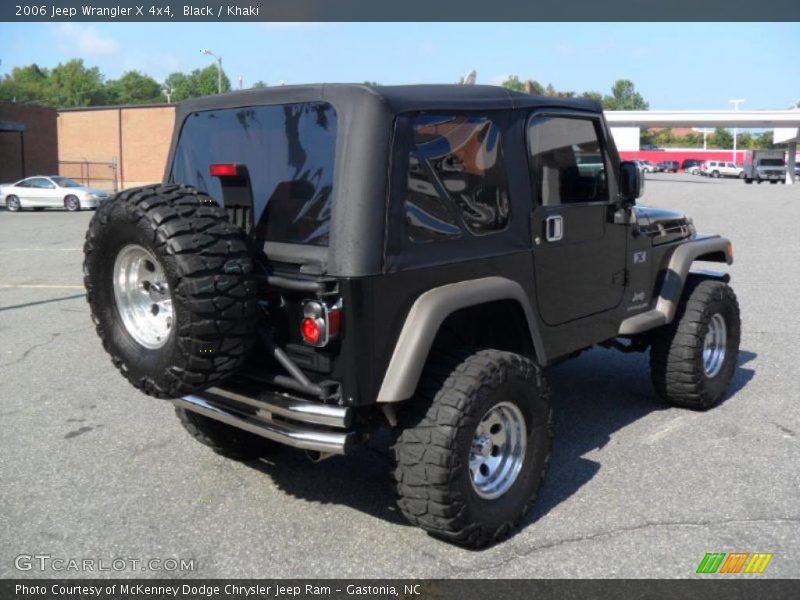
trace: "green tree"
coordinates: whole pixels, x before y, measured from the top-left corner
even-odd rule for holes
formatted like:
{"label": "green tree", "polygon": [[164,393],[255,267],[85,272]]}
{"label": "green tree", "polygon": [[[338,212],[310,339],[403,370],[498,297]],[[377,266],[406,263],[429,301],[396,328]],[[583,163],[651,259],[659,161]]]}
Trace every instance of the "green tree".
{"label": "green tree", "polygon": [[[216,65],[210,65],[203,69],[197,69],[192,72],[190,76],[194,83],[195,95],[200,96],[213,95],[218,93],[218,70]],[[231,86],[230,81],[223,69],[222,76],[222,93],[227,92],[231,90]]]}
{"label": "green tree", "polygon": [[179,102],[198,95],[194,87],[194,83],[190,77],[183,73],[179,72],[174,72],[167,76],[165,80],[165,86],[171,90],[171,98],[172,102]]}
{"label": "green tree", "polygon": [[[172,90],[171,97],[173,102],[178,102],[195,97],[217,94],[218,88],[217,78],[218,74],[216,65],[210,65],[203,69],[197,69],[188,74],[177,72],[171,73],[165,80],[165,86]],[[222,91],[226,92],[231,90],[230,81],[223,69],[222,82]]]}
{"label": "green tree", "polygon": [[754,149],[756,142],[752,135],[748,132],[740,132],[737,137],[737,147],[740,149]]}
{"label": "green tree", "polygon": [[50,86],[49,71],[34,64],[26,66],[13,68],[10,74],[6,74],[0,82],[0,101],[14,101],[22,103],[46,103],[50,95]]}
{"label": "green tree", "polygon": [[649,104],[643,98],[640,93],[636,91],[633,82],[626,79],[622,79],[616,81],[612,87],[611,95],[606,95],[603,100],[604,108],[608,110],[649,110]]}
{"label": "green tree", "polygon": [[663,147],[672,145],[675,139],[671,128],[664,128],[654,133],[653,136],[654,144],[658,147]]}
{"label": "green tree", "polygon": [[501,86],[514,91],[521,92],[525,92],[525,83],[521,81],[517,75],[509,75],[501,84]]}
{"label": "green tree", "polygon": [[106,85],[107,97],[109,102],[115,104],[145,104],[162,102],[164,98],[161,86],[155,79],[134,70],[125,73],[117,80],[109,81]]}
{"label": "green tree", "polygon": [[72,59],[65,63],[59,64],[50,71],[48,91],[45,103],[51,106],[62,107],[81,107],[103,105],[107,100],[103,77],[97,67],[86,68],[82,59]]}
{"label": "green tree", "polygon": [[581,97],[583,98],[593,100],[599,103],[603,103],[603,97],[600,92],[592,91],[582,92]]}
{"label": "green tree", "polygon": [[725,149],[730,149],[733,145],[733,137],[730,131],[718,126],[710,138],[710,143],[718,148]]}
{"label": "green tree", "polygon": [[755,149],[770,149],[776,147],[773,140],[773,132],[769,130],[765,130],[755,138]]}
{"label": "green tree", "polygon": [[251,89],[262,89],[268,87],[267,83],[261,80],[258,80],[251,85]]}

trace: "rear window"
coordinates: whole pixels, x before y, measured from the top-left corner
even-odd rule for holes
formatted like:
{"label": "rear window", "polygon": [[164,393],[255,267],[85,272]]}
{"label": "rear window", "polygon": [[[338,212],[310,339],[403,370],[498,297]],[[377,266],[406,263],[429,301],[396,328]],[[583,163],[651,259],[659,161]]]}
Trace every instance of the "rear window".
{"label": "rear window", "polygon": [[221,203],[222,190],[219,178],[209,176],[209,165],[216,163],[235,163],[247,166],[251,180],[254,205],[254,217],[260,237],[267,241],[321,245],[329,243],[337,121],[336,111],[329,103],[316,102],[226,109],[193,113],[185,120],[176,149],[171,172],[171,181],[195,186]]}

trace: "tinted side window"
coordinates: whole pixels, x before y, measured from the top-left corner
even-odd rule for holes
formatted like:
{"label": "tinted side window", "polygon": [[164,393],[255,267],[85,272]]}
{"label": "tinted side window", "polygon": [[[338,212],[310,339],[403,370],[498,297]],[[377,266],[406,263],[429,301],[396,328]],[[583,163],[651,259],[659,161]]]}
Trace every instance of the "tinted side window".
{"label": "tinted side window", "polygon": [[53,189],[56,187],[49,180],[42,178],[36,178],[29,180],[29,187],[41,189]]}
{"label": "tinted side window", "polygon": [[557,116],[533,116],[528,127],[529,148],[531,153],[531,166],[535,190],[543,205],[548,206],[571,203],[608,201],[609,197],[605,168],[605,156],[600,143],[595,121],[589,119]]}
{"label": "tinted side window", "polygon": [[409,157],[407,193],[405,201],[405,215],[407,234],[412,241],[419,242],[459,238],[465,229],[476,236],[503,230],[508,223],[510,206],[499,128],[489,119],[481,116],[421,115],[414,120],[414,145]]}
{"label": "tinted side window", "polygon": [[267,241],[321,245],[328,245],[332,205],[333,175],[337,128],[337,113],[329,103],[315,102],[282,105],[247,107],[198,112],[187,117],[182,129],[173,162],[171,181],[194,186],[219,201],[223,200],[219,178],[209,176],[209,165],[216,163],[235,163],[247,166],[252,185],[257,237]]}

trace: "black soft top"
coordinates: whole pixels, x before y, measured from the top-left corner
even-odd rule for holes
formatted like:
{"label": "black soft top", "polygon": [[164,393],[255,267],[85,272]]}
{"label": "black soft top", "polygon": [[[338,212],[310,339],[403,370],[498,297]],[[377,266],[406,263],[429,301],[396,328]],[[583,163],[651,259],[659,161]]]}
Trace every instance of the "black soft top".
{"label": "black soft top", "polygon": [[599,114],[603,110],[597,102],[584,99],[568,99],[529,95],[494,86],[460,85],[442,85],[372,86],[354,84],[316,84],[252,89],[188,100],[178,105],[172,143],[165,173],[165,182],[170,179],[172,161],[183,124],[187,117],[196,112],[254,106],[327,101],[337,112],[336,162],[333,181],[333,204],[329,248],[317,248],[295,245],[265,244],[265,252],[273,257],[299,258],[321,264],[323,271],[335,276],[354,277],[378,274],[383,271],[384,231],[393,128],[397,114],[413,111],[478,111],[528,109],[541,107],[566,108]]}
{"label": "black soft top", "polygon": [[600,103],[587,99],[558,98],[525,94],[497,86],[481,85],[434,84],[383,86],[370,86],[358,84],[310,84],[262,88],[240,91],[188,100],[180,104],[181,112],[188,113],[197,111],[253,105],[319,101],[328,101],[335,105],[347,103],[357,106],[380,102],[394,114],[410,111],[429,110],[513,109],[545,106],[570,108],[598,112],[602,110]]}

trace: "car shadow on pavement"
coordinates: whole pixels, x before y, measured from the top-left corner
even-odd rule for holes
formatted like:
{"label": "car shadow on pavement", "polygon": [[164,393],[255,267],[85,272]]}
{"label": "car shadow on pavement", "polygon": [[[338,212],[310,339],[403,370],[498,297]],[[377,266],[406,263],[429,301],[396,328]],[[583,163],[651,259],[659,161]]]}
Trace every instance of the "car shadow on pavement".
{"label": "car shadow on pavement", "polygon": [[[537,501],[517,532],[544,516],[590,481],[601,467],[600,463],[583,457],[587,452],[606,446],[614,433],[654,411],[674,410],[657,397],[650,381],[648,354],[620,354],[611,350],[593,349],[572,360],[549,369],[547,373],[553,397],[555,439],[548,473]],[[273,458],[244,463],[270,476],[279,488],[293,497],[323,504],[342,504],[392,523],[408,525],[396,507],[390,468],[389,447],[391,442],[389,433],[381,433],[347,457],[335,457],[313,464],[302,452],[281,447]],[[753,352],[742,351],[727,399],[743,388],[753,378],[753,371],[742,366],[757,356]]]}
{"label": "car shadow on pavement", "polygon": [[[648,354],[619,355],[610,350],[594,349],[575,360],[564,363],[550,370],[548,378],[553,392],[554,419],[555,425],[553,450],[547,476],[541,490],[539,498],[521,526],[520,530],[548,513],[575,493],[599,471],[601,464],[584,456],[587,452],[604,447],[610,441],[612,434],[652,412],[666,410],[680,411],[685,409],[671,407],[657,396],[650,379]],[[749,383],[755,372],[743,366],[757,356],[754,352],[740,351],[736,370],[723,403],[729,400]]]}
{"label": "car shadow on pavement", "polygon": [[408,525],[396,505],[392,478],[389,451],[391,440],[388,432],[380,432],[366,444],[358,447],[349,456],[335,456],[317,463],[311,462],[305,453],[288,447],[280,447],[272,458],[244,463],[269,475],[280,489],[290,495],[303,500],[325,504],[341,504],[395,524]]}

